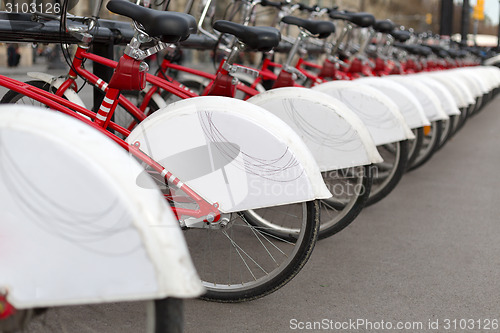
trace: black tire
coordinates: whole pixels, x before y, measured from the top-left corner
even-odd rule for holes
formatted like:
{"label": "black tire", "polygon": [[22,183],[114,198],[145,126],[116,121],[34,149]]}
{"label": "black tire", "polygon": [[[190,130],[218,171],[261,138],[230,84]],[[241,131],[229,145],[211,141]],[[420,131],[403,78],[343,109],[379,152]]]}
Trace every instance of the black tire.
{"label": "black tire", "polygon": [[417,157],[422,147],[423,142],[424,138],[424,131],[423,127],[419,127],[421,128],[412,129],[413,134],[415,135],[415,139],[413,140],[409,140],[409,146],[408,151],[409,149],[409,155],[407,163],[407,166],[412,165]]}
{"label": "black tire", "polygon": [[476,97],[475,101],[475,105],[473,110],[471,112],[471,116],[474,116],[478,114],[482,107],[482,95],[477,97]]}
{"label": "black tire", "polygon": [[[211,230],[212,243],[207,242],[201,243],[199,237],[191,237],[190,233],[203,230],[190,229],[185,232],[186,240],[190,249],[192,258],[203,283],[208,292],[200,298],[207,300],[221,302],[241,302],[256,299],[272,293],[286,284],[300,271],[309,258],[316,242],[319,229],[319,209],[317,200],[305,203],[272,207],[253,211],[241,212],[236,214],[244,223],[241,229],[236,223],[226,229],[226,236],[215,230]],[[300,218],[297,225],[301,228],[296,232],[290,233],[290,229],[282,228],[272,222],[261,220],[266,216],[275,216],[276,212],[282,209],[287,220],[291,218],[293,206],[306,214]],[[243,271],[235,272],[237,268],[233,267],[241,259],[228,253],[227,249],[237,248],[238,244],[243,244],[239,249],[239,255],[249,255],[246,251],[250,252],[258,263],[254,263],[249,259],[247,263],[241,264]],[[224,282],[213,270],[225,263],[233,270]],[[259,238],[262,248],[249,246],[244,243],[249,241],[248,237]],[[229,247],[222,247],[220,242],[215,245],[216,237],[225,239]],[[236,232],[244,233],[243,238],[238,236]],[[201,248],[200,244],[214,248]],[[262,267],[265,272],[259,272]],[[228,235],[231,230],[235,232]],[[259,245],[259,240],[254,242]],[[207,265],[206,260],[211,260]],[[259,273],[259,276],[253,275]]]}
{"label": "black tire", "polygon": [[456,132],[462,128],[468,120],[470,117],[472,111],[475,107],[474,103],[468,106],[469,107],[460,108],[461,113],[460,118],[457,129],[454,131]]}
{"label": "black tire", "polygon": [[380,201],[388,195],[394,189],[401,179],[406,170],[409,153],[408,140],[405,140],[390,144],[379,146],[377,148],[384,159],[384,162],[373,165],[370,171],[372,173],[373,181],[371,192],[366,204],[368,206]]}
{"label": "black tire", "polygon": [[454,129],[455,119],[458,116],[452,115],[449,119],[441,121],[441,128],[442,126],[441,133],[442,131],[441,136],[438,145],[436,149],[439,150],[444,146],[453,135],[455,133]]}
{"label": "black tire", "polygon": [[370,172],[370,166],[361,166],[346,169],[329,171],[322,173],[325,183],[334,196],[332,198],[320,200],[319,204],[320,210],[320,222],[319,239],[323,239],[331,236],[341,231],[354,221],[364,207],[369,197],[372,184],[372,176]]}
{"label": "black tire", "polygon": [[414,170],[418,168],[427,162],[433,155],[436,151],[442,134],[442,130],[441,121],[435,121],[431,123],[430,130],[428,134],[424,136],[424,140],[421,151],[415,160],[413,164],[408,167],[408,171]]}
{"label": "black tire", "polygon": [[462,110],[464,109],[460,109],[460,115],[457,115],[454,119],[453,128],[453,132],[452,136],[453,136],[457,133],[460,128],[460,124],[462,123],[463,119],[463,115],[465,111]]}

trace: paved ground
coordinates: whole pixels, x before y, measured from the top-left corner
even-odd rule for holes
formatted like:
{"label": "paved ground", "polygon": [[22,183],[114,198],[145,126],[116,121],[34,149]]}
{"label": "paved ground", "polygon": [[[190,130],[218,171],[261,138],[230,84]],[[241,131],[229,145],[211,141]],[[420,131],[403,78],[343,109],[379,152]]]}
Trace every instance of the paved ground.
{"label": "paved ground", "polygon": [[[375,325],[390,321],[396,328],[397,322],[411,322],[422,323],[424,329],[434,328],[437,320],[439,327],[434,332],[464,332],[459,326],[466,324],[478,331],[487,331],[489,320],[500,320],[500,182],[498,171],[500,163],[500,99],[498,98],[473,119],[439,152],[426,165],[406,175],[393,193],[380,203],[363,211],[353,224],[336,236],[318,243],[310,261],[296,278],[279,291],[265,298],[245,304],[218,304],[196,300],[188,301],[186,307],[186,332],[287,332],[299,327],[299,322],[322,321],[330,328],[330,320],[349,323],[364,319],[366,324],[343,331],[383,331]],[[417,326],[408,332],[420,331]],[[459,319],[474,319],[467,322]]]}
{"label": "paved ground", "polygon": [[[285,287],[266,298],[243,304],[220,304],[194,300],[186,301],[186,332],[286,332],[318,322],[327,328],[343,325],[345,329],[332,330],[341,332],[385,331],[389,324],[396,328],[398,321],[414,327],[405,331],[464,332],[464,328],[475,328],[467,331],[499,331],[496,325],[500,319],[500,211],[500,179],[498,172],[500,161],[500,98],[496,98],[478,115],[467,123],[463,130],[423,167],[406,175],[393,193],[380,203],[363,211],[355,223],[336,236],[318,243],[310,261],[299,275]],[[96,321],[96,311],[81,307],[69,309],[56,317],[67,323],[81,319],[85,322]],[[118,305],[104,310],[112,313],[114,322],[133,322],[134,307]],[[62,332],[60,326],[45,325],[54,319],[45,319],[44,331],[36,324],[30,332]],[[112,324],[104,329],[70,329],[66,332],[121,332]]]}

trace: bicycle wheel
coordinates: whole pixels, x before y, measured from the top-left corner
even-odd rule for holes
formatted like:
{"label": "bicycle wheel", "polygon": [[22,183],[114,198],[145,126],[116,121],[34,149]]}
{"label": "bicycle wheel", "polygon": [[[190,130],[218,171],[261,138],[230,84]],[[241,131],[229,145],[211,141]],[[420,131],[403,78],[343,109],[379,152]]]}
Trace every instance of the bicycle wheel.
{"label": "bicycle wheel", "polygon": [[285,205],[229,214],[222,218],[226,221],[213,228],[193,228],[185,231],[185,235],[192,259],[205,287],[207,292],[202,298],[208,300],[223,302],[240,302],[255,299],[269,294],[283,286],[297,274],[309,258],[315,245],[319,228],[318,204],[315,200],[311,202]]}
{"label": "bicycle wheel", "polygon": [[375,164],[373,168],[370,170],[373,174],[373,183],[369,198],[368,199],[366,205],[371,205],[385,198],[395,187],[401,179],[406,169],[409,154],[408,145],[408,140],[407,140],[379,146],[377,148],[384,161],[384,162]]}
{"label": "bicycle wheel", "polygon": [[70,306],[57,307],[46,309],[34,309],[18,311],[15,315],[6,320],[0,320],[0,331],[5,333],[24,332],[50,333],[55,332],[117,332],[124,333],[128,332],[167,333],[179,333],[183,331],[184,322],[183,299],[167,298],[163,299],[140,302],[126,302],[92,305]]}
{"label": "bicycle wheel", "polygon": [[372,174],[370,171],[370,166],[360,166],[346,169],[329,171],[322,173],[325,183],[334,196],[332,198],[320,200],[319,204],[320,210],[320,222],[319,239],[323,239],[331,236],[339,232],[349,225],[360,213],[369,197],[372,184]]}
{"label": "bicycle wheel", "polygon": [[421,166],[429,160],[435,152],[436,148],[439,143],[442,131],[441,121],[435,121],[431,123],[431,126],[424,130],[424,140],[419,154],[412,164],[408,166],[408,171],[413,170]]}

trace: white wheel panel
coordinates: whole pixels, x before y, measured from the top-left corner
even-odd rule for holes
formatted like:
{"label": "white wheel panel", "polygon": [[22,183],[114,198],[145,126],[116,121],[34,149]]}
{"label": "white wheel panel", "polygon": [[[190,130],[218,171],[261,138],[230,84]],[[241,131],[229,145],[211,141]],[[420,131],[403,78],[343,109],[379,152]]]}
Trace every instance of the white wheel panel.
{"label": "white wheel panel", "polygon": [[438,97],[431,89],[427,87],[422,83],[415,79],[410,75],[390,75],[385,78],[392,80],[394,80],[404,86],[414,94],[421,104],[424,110],[425,114],[429,121],[433,122],[434,121],[442,120],[450,118],[446,114],[442,107]]}
{"label": "white wheel panel", "polygon": [[142,188],[136,185],[137,176],[144,170],[127,152],[97,130],[70,117],[56,112],[23,106],[5,105],[0,108],[0,196],[1,200],[0,219],[0,232],[2,236],[2,252],[10,255],[1,257],[0,289],[8,290],[8,301],[17,309],[63,305],[111,302],[125,300],[142,300],[169,296],[178,297],[196,297],[202,293],[203,289],[192,263],[178,223],[160,192],[150,178],[150,188]]}
{"label": "white wheel panel", "polygon": [[382,77],[372,77],[368,78],[362,78],[355,81],[357,82],[369,85],[374,88],[381,90],[386,95],[397,105],[398,109],[404,117],[407,124],[412,129],[430,125],[430,123],[426,116],[422,106],[414,94],[402,85],[393,80],[389,80]]}
{"label": "white wheel panel", "polygon": [[425,74],[414,75],[415,79],[416,78],[434,91],[440,97],[439,100],[442,108],[448,116],[459,115],[461,114],[456,102],[453,96],[446,86],[445,86],[438,81],[431,77]]}
{"label": "white wheel panel", "polygon": [[218,203],[220,211],[231,212],[332,197],[323,181],[318,166],[307,147],[292,129],[274,115],[255,105],[236,99],[214,96],[206,96],[182,100],[156,112],[138,125],[126,140],[130,143],[138,144],[143,151],[151,156],[210,203]]}
{"label": "white wheel panel", "polygon": [[321,171],[333,170],[374,163],[382,161],[369,132],[361,120],[341,102],[327,95],[317,91],[305,88],[290,87],[286,88],[273,89],[250,98],[248,101],[269,111],[284,121],[297,133],[310,149],[316,160]]}
{"label": "white wheel panel", "polygon": [[359,117],[367,127],[377,146],[409,139],[413,139],[414,137],[404,118],[398,109],[396,104],[380,91],[367,85],[361,84],[354,81],[333,81],[315,86],[313,90],[320,91],[340,100],[342,102]]}

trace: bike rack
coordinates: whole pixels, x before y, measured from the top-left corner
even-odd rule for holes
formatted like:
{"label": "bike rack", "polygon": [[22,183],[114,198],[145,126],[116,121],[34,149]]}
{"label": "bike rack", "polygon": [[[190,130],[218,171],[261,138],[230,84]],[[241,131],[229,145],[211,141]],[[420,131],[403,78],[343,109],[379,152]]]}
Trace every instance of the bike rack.
{"label": "bike rack", "polygon": [[[34,15],[26,13],[12,13],[0,12],[0,41],[5,42],[48,43],[58,43],[62,42],[72,44],[80,42],[69,34],[60,32],[60,22],[55,20],[50,20],[38,22],[33,20]],[[100,19],[99,22],[99,28],[93,32],[93,50],[95,54],[112,59],[113,59],[113,45],[126,45],[134,35],[134,31],[128,22]],[[114,70],[94,63],[93,72],[104,80],[109,81]],[[102,97],[100,90],[94,90],[94,105],[101,105]],[[79,26],[86,27],[83,24],[72,20],[68,18],[72,26]]]}
{"label": "bike rack", "polygon": [[[59,30],[59,21],[51,20],[40,22],[36,22],[32,20],[33,14],[0,12],[0,41],[6,42],[58,43],[62,41],[66,43],[78,43],[78,41],[69,34],[61,34]],[[111,20],[99,19],[99,28],[93,33],[94,37],[94,43],[101,44],[105,43],[108,44],[111,42],[116,45],[126,45],[133,36],[134,32],[129,22],[123,22]],[[85,27],[82,23],[72,21],[68,18],[72,25]]]}

